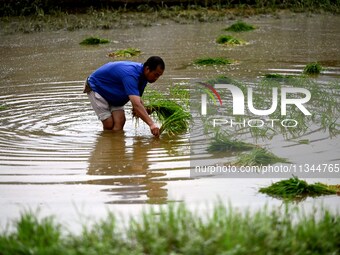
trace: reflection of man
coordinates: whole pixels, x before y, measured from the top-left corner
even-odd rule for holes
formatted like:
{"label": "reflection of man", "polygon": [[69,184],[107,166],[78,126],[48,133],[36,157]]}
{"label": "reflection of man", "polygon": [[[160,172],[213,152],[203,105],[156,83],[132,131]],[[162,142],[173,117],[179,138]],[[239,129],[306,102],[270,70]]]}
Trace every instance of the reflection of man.
{"label": "reflection of man", "polygon": [[124,105],[129,101],[131,101],[134,113],[144,121],[150,128],[151,133],[156,136],[159,136],[159,128],[149,116],[142,102],[141,97],[148,82],[153,83],[163,74],[165,67],[164,61],[160,57],[154,56],[148,59],[144,64],[128,61],[120,61],[107,63],[95,71],[88,77],[84,91],[88,94],[91,104],[99,119],[102,121],[104,129],[113,130],[122,130],[125,123]]}
{"label": "reflection of man", "polygon": [[[142,202],[153,203],[164,203],[167,199],[167,190],[162,187],[167,184],[157,180],[157,177],[167,175],[164,173],[155,172],[149,170],[148,156],[148,152],[153,146],[158,145],[159,140],[143,137],[127,138],[122,131],[113,133],[104,131],[98,135],[96,145],[89,158],[88,175],[105,175],[111,177],[107,179],[102,179],[89,182],[96,184],[113,186],[105,190],[113,195],[120,196],[119,200],[112,201],[111,203],[138,203]],[[146,199],[140,200],[146,196]]]}

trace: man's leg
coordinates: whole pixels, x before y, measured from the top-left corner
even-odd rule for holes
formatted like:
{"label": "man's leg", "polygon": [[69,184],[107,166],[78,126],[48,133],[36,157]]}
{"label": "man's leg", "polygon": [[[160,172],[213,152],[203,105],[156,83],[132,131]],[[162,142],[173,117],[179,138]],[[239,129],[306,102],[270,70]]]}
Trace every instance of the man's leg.
{"label": "man's leg", "polygon": [[111,115],[112,116],[102,121],[104,130],[111,130],[116,131],[123,130],[124,125],[126,120],[124,110],[114,110],[116,111],[112,111]]}
{"label": "man's leg", "polygon": [[123,130],[123,128],[125,124],[126,118],[125,119],[125,114],[124,110],[114,110],[116,111],[112,111],[113,126],[112,130],[115,131]]}

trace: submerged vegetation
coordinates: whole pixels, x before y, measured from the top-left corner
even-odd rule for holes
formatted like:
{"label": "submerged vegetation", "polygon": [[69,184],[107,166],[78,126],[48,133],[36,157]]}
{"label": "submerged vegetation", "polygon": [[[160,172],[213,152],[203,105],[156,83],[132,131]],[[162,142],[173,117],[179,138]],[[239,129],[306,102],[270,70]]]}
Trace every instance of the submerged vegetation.
{"label": "submerged vegetation", "polygon": [[79,43],[82,45],[95,45],[109,43],[109,40],[105,39],[103,39],[96,37],[90,37],[85,39],[81,42]]}
{"label": "submerged vegetation", "polygon": [[118,57],[122,57],[127,58],[140,55],[141,54],[141,50],[136,48],[129,48],[125,49],[119,50],[109,53],[108,56],[113,58]]}
{"label": "submerged vegetation", "polygon": [[194,63],[196,65],[225,65],[230,64],[233,62],[229,59],[221,57],[213,58],[212,58],[206,57],[208,58],[200,58],[195,60]]}
{"label": "submerged vegetation", "polygon": [[305,181],[298,178],[299,177],[295,177],[295,176],[287,180],[284,180],[274,183],[268,187],[260,188],[260,192],[277,198],[290,199],[302,199],[308,196],[314,197],[318,196],[336,194],[337,192],[336,186],[329,186],[321,183],[309,184]]}
{"label": "submerged vegetation", "polygon": [[340,217],[324,208],[319,212],[304,213],[296,207],[276,208],[269,210],[268,208],[258,209],[253,213],[248,210],[241,212],[233,208],[218,204],[206,213],[199,214],[188,209],[182,204],[164,207],[158,207],[157,212],[153,208],[143,212],[140,216],[132,218],[123,226],[114,214],[110,214],[105,218],[91,225],[84,225],[82,233],[73,233],[65,234],[66,227],[58,223],[51,217],[39,219],[37,215],[29,212],[23,213],[14,226],[13,230],[0,233],[0,240],[1,254],[5,255],[18,254],[110,254],[114,255],[171,254],[278,254],[339,254]]}
{"label": "submerged vegetation", "polygon": [[316,62],[312,63],[310,63],[305,66],[303,72],[305,74],[318,74],[322,71],[322,67],[321,64],[320,64]]}
{"label": "submerged vegetation", "polygon": [[245,41],[244,41],[240,39],[238,39],[230,35],[220,35],[216,40],[216,41],[218,44],[231,45],[240,45],[245,44]]}
{"label": "submerged vegetation", "polygon": [[224,30],[228,31],[237,32],[242,32],[254,30],[255,28],[254,26],[245,22],[241,21],[237,21],[237,22],[233,24]]}

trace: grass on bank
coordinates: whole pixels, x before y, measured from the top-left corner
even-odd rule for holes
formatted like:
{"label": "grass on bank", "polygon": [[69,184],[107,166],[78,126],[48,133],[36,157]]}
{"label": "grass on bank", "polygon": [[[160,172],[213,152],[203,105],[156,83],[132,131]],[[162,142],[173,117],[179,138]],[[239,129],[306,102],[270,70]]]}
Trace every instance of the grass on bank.
{"label": "grass on bank", "polygon": [[278,255],[295,254],[339,254],[340,216],[325,209],[306,213],[294,207],[279,208],[270,210],[266,207],[253,212],[247,210],[239,211],[232,207],[217,204],[206,213],[197,213],[186,208],[184,204],[179,204],[149,209],[139,216],[131,219],[124,226],[118,224],[119,220],[113,213],[106,218],[91,225],[85,225],[80,233],[67,233],[67,227],[60,224],[53,218],[47,218],[39,219],[37,215],[29,212],[23,213],[14,226],[13,231],[1,231],[0,236],[1,255],[24,254],[86,254],[137,255],[148,254],[152,255],[181,254],[204,254],[208,255],[223,254],[274,254]]}
{"label": "grass on bank", "polygon": [[242,45],[246,43],[244,40],[238,39],[230,35],[220,35],[216,40],[216,41],[218,44],[229,45]]}
{"label": "grass on bank", "polygon": [[130,58],[131,57],[140,55],[142,53],[140,49],[136,48],[128,48],[120,50],[119,50],[109,53],[108,56],[113,58],[118,57]]}
{"label": "grass on bank", "polygon": [[318,196],[335,194],[340,190],[335,187],[337,186],[329,186],[321,183],[309,184],[305,181],[298,178],[299,177],[295,177],[295,176],[287,180],[284,180],[274,183],[268,187],[260,188],[259,192],[278,198],[289,199],[302,199],[308,196],[314,197]]}
{"label": "grass on bank", "polygon": [[208,57],[204,58],[201,58],[194,60],[194,64],[197,65],[209,66],[212,65],[227,65],[232,63],[233,62],[229,59],[221,57],[212,58]]}
{"label": "grass on bank", "polygon": [[237,21],[237,22],[233,24],[224,30],[228,31],[237,32],[242,32],[251,31],[255,29],[256,28],[252,25],[242,21]]}
{"label": "grass on bank", "polygon": [[82,45],[93,45],[104,44],[109,43],[109,40],[96,37],[89,37],[85,39],[81,42],[79,43]]}

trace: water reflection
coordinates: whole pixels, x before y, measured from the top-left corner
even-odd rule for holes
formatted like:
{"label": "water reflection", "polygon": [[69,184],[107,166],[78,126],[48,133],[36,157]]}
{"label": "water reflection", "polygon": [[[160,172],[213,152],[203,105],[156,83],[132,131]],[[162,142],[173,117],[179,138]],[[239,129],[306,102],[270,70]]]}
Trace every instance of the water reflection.
{"label": "water reflection", "polygon": [[109,203],[165,203],[167,200],[167,194],[166,183],[158,178],[166,175],[166,172],[159,172],[150,170],[150,163],[148,160],[148,155],[151,150],[160,146],[160,140],[150,137],[129,137],[123,132],[102,131],[97,137],[97,141],[89,159],[89,164],[87,172],[88,175],[100,175],[111,176],[102,180],[89,181],[90,183],[104,185],[113,186],[104,190],[114,197]]}

